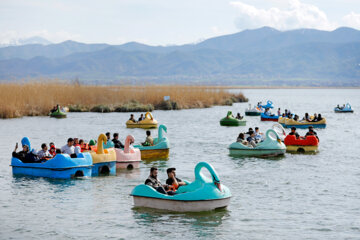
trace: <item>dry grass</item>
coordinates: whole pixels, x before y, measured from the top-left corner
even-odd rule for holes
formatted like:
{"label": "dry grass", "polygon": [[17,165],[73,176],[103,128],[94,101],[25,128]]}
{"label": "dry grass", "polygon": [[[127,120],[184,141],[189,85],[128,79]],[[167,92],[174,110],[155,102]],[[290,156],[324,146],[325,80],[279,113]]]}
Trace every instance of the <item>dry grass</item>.
{"label": "dry grass", "polygon": [[52,107],[57,104],[64,106],[77,105],[88,111],[98,105],[103,105],[108,107],[113,110],[122,106],[127,106],[131,101],[135,101],[142,105],[151,105],[158,109],[164,104],[163,97],[170,96],[173,103],[176,102],[176,109],[209,107],[213,105],[223,105],[247,100],[242,94],[234,95],[223,89],[214,87],[198,86],[157,86],[153,85],[149,86],[97,86],[66,84],[59,82],[47,82],[43,83],[37,82],[29,83],[10,83],[0,84],[0,118],[12,118],[24,116],[28,116],[47,115]]}

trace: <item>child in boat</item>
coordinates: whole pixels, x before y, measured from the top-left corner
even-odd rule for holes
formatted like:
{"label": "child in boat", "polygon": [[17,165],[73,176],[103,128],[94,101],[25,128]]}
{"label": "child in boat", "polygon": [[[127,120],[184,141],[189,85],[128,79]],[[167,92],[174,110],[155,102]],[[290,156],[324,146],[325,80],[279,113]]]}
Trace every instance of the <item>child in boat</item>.
{"label": "child in boat", "polygon": [[175,191],[181,186],[185,185],[187,184],[180,179],[176,177],[176,172],[175,174],[176,168],[168,168],[167,171],[168,179],[166,180],[166,184],[171,187],[168,188],[171,189],[174,191]]}
{"label": "child in boat", "polygon": [[124,146],[121,142],[119,139],[118,141],[119,135],[118,133],[114,133],[113,136],[112,142],[114,143],[114,147],[117,148],[124,148]]}
{"label": "child in boat", "polygon": [[53,146],[50,146],[49,152],[53,158],[54,156],[55,158],[56,153],[56,149],[54,145],[52,145]]}
{"label": "child in boat", "polygon": [[79,146],[80,146],[79,139],[78,138],[74,138],[74,147]]}
{"label": "child in boat", "polygon": [[291,127],[291,133],[290,131],[289,135],[296,135],[294,136],[298,139],[300,136],[296,131],[296,127]]}
{"label": "child in boat", "polygon": [[12,153],[12,157],[17,158],[23,162],[25,161],[25,157],[29,152],[29,146],[25,144],[21,146],[23,147],[22,151],[18,152],[16,152],[16,151],[18,147],[18,143],[16,143],[14,151]]}
{"label": "child in boat", "polygon": [[147,136],[144,143],[141,144],[144,146],[153,146],[153,139],[151,135],[151,133],[148,129],[146,132],[146,134]]}
{"label": "child in boat", "polygon": [[134,114],[132,114],[131,113],[130,118],[129,120],[135,123],[136,123],[136,120],[134,118]]}
{"label": "child in boat", "polygon": [[261,142],[263,139],[263,133],[261,133],[258,127],[255,127],[255,139],[256,143]]}
{"label": "child in boat", "polygon": [[248,143],[245,139],[245,137],[244,133],[240,133],[237,139],[237,143],[238,142],[244,145],[248,145]]}
{"label": "child in boat", "polygon": [[138,122],[139,122],[145,119],[143,115],[144,114],[141,114],[138,120]]}
{"label": "child in boat", "polygon": [[90,149],[89,148],[89,147],[87,143],[84,143],[86,142],[82,139],[80,139],[79,142],[80,147],[82,152]]}
{"label": "child in boat", "polygon": [[41,159],[43,159],[52,158],[53,156],[49,153],[47,145],[44,142],[41,146],[41,150],[37,152],[38,157]]}
{"label": "child in boat", "polygon": [[174,193],[172,191],[168,192],[166,192],[165,187],[167,188],[169,186],[165,185],[162,185],[160,181],[159,181],[157,177],[158,171],[159,170],[155,167],[152,167],[150,170],[150,174],[148,178],[146,179],[145,184],[146,185],[153,187],[155,190],[163,194],[168,194],[170,195]]}
{"label": "child in boat", "polygon": [[61,153],[69,154],[70,155],[75,153],[74,150],[75,149],[73,145],[74,145],[74,140],[73,138],[69,138],[66,145],[64,145],[61,149]]}

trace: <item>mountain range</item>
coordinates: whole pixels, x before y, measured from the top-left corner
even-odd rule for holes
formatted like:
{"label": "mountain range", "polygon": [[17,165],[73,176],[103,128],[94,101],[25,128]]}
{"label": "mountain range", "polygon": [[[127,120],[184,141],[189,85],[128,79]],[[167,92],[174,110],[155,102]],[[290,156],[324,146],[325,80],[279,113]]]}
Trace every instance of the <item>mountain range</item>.
{"label": "mountain range", "polygon": [[324,31],[312,29],[302,29],[287,31],[281,31],[268,27],[253,30],[246,30],[238,33],[211,38],[196,44],[188,44],[176,46],[153,46],[132,42],[120,45],[98,44],[87,44],[71,41],[48,45],[34,44],[4,47],[0,48],[0,81],[10,81],[22,79],[53,78],[71,80],[79,79],[81,83],[95,84],[138,83],[166,83],[228,85],[325,86],[360,86],[360,31],[354,29],[342,27],[332,31]]}

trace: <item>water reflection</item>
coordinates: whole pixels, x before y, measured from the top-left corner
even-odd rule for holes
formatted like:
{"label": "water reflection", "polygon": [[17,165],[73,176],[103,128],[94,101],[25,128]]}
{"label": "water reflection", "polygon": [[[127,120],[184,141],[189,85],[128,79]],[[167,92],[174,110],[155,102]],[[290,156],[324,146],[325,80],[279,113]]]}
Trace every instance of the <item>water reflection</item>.
{"label": "water reflection", "polygon": [[140,169],[134,169],[130,170],[126,169],[117,169],[116,171],[116,175],[118,176],[125,177],[127,179],[139,179],[141,175],[141,173]]}

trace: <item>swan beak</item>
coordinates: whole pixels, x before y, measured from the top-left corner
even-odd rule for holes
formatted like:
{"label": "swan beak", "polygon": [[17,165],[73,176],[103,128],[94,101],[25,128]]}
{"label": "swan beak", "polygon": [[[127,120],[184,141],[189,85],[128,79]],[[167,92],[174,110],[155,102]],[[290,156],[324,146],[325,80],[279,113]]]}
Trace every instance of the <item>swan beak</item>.
{"label": "swan beak", "polygon": [[222,191],[220,182],[214,182],[214,183],[216,186],[220,191],[221,193]]}

